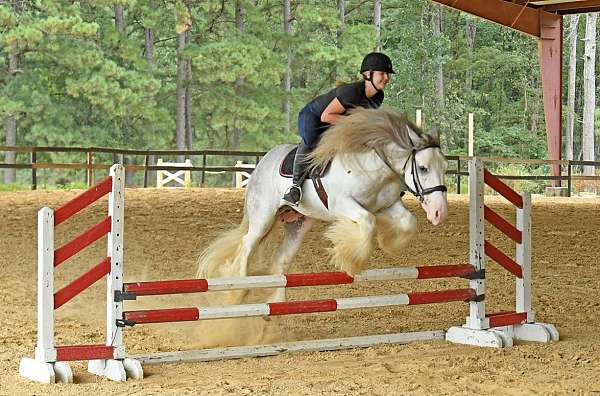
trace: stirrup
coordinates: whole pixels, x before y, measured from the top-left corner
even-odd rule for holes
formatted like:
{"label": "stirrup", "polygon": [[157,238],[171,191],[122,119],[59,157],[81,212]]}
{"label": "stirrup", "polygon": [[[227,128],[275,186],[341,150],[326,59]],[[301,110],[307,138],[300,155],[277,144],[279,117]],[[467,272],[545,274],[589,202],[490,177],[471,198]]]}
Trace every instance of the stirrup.
{"label": "stirrup", "polygon": [[[294,207],[298,206],[302,198],[302,191],[301,187],[293,184],[286,191],[283,197],[283,200],[290,205]],[[298,197],[295,196],[297,193]]]}

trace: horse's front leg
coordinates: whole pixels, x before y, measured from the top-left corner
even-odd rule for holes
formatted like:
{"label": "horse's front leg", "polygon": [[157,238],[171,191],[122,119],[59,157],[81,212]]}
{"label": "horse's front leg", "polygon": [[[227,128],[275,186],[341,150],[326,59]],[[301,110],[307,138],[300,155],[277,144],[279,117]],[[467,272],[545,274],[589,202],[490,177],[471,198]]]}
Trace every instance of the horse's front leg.
{"label": "horse's front leg", "polygon": [[381,210],[375,214],[376,218],[377,240],[380,248],[390,255],[397,256],[401,253],[402,249],[414,235],[417,229],[417,224],[415,215],[404,206],[401,200],[397,200],[394,204],[387,208]]}
{"label": "horse's front leg", "polygon": [[327,238],[331,240],[333,244],[331,251],[332,255],[332,260],[337,267],[351,275],[355,275],[363,270],[370,256],[372,249],[372,241],[375,228],[375,216],[352,199],[348,199],[336,205],[336,220],[330,227],[325,234]]}

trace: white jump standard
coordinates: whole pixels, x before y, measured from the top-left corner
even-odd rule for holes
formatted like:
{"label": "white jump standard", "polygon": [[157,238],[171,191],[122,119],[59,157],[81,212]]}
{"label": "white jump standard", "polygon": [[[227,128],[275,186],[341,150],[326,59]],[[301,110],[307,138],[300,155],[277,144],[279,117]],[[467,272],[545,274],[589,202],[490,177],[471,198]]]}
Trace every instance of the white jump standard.
{"label": "white jump standard", "polygon": [[[123,283],[123,237],[124,221],[123,166],[114,165],[108,178],[56,210],[44,208],[38,213],[38,336],[35,358],[23,358],[19,369],[21,376],[41,382],[73,382],[73,377],[67,361],[88,360],[88,371],[118,381],[143,378],[142,364],[212,360],[274,355],[296,351],[317,351],[364,347],[385,343],[403,343],[422,340],[445,339],[452,342],[489,347],[505,347],[513,345],[513,340],[548,342],[558,340],[559,334],[553,325],[535,322],[531,301],[531,200],[528,192],[520,195],[484,169],[480,161],[472,160],[469,165],[470,179],[470,264],[442,265],[368,270],[353,277],[343,272],[331,272],[205,279],[166,280]],[[308,341],[290,343],[161,353],[133,356],[126,355],[123,340],[123,331],[127,326],[157,323],[296,314],[392,306],[442,303],[455,301],[469,303],[469,315],[464,325],[442,330]],[[123,309],[124,301],[144,296],[268,288],[307,287],[405,279],[430,279],[460,277],[470,282],[467,288],[402,294],[256,304],[245,304],[216,307],[192,307],[127,311]],[[106,275],[107,279],[107,322],[106,343],[98,345],[55,346],[54,341],[54,311]],[[516,305],[514,311],[486,314],[485,303],[485,258],[487,254],[516,277]],[[54,293],[54,268],[104,235],[108,235],[108,256],[70,284]],[[67,244],[54,250],[54,227],[106,194],[110,194],[108,216]],[[517,227],[513,226],[484,204],[484,183],[496,190],[517,207]],[[516,260],[511,259],[484,238],[484,220],[490,222],[517,244]]]}

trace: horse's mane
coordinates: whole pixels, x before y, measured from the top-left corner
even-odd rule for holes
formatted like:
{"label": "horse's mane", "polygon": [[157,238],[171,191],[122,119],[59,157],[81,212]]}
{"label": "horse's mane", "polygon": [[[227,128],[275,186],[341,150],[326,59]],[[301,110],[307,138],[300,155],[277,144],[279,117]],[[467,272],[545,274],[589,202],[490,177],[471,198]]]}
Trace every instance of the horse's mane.
{"label": "horse's mane", "polygon": [[[431,146],[439,146],[439,138],[426,134],[418,127],[408,120],[407,115],[390,109],[372,109],[356,108],[351,111],[349,116],[343,117],[326,131],[322,136],[317,146],[308,157],[311,168],[319,168],[326,165],[335,155],[366,152],[375,149],[380,149],[389,143],[394,142],[400,147],[407,150],[419,149]],[[411,141],[408,128],[420,137],[418,141]]]}

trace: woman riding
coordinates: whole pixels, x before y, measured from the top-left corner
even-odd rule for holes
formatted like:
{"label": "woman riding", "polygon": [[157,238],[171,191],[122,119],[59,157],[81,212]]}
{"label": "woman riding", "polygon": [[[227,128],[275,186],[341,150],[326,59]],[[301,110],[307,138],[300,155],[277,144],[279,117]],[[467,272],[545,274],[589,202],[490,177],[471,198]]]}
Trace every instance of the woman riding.
{"label": "woman riding", "polygon": [[302,199],[302,193],[301,186],[304,180],[308,165],[305,159],[318,142],[321,135],[330,125],[334,124],[351,109],[356,107],[371,108],[379,108],[384,99],[384,89],[394,72],[390,58],[383,53],[373,52],[366,55],[362,62],[360,70],[363,80],[339,86],[328,92],[313,99],[300,112],[298,118],[298,127],[301,138],[294,160],[292,185],[288,189],[283,197],[287,204],[296,207]]}

